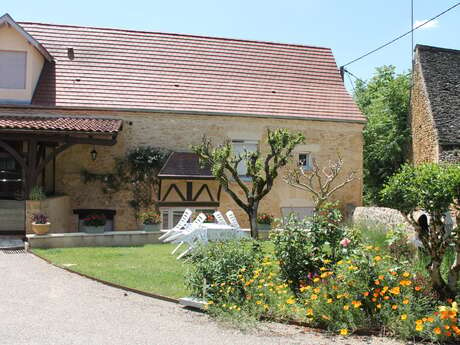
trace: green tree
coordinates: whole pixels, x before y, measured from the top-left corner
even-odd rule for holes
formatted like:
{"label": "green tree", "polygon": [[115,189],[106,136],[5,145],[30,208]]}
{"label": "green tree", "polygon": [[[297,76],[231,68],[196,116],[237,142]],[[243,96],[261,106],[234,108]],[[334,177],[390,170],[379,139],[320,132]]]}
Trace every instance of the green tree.
{"label": "green tree", "polygon": [[[277,129],[273,130],[268,130],[267,135],[268,152],[263,154],[259,149],[255,152],[246,151],[238,155],[234,153],[231,141],[225,141],[222,145],[214,146],[208,138],[204,136],[201,145],[192,146],[192,150],[198,155],[202,164],[210,166],[212,170],[213,175],[223,188],[235,202],[240,207],[245,211],[249,219],[251,230],[251,237],[258,238],[257,224],[256,220],[260,201],[269,193],[273,186],[274,182],[278,175],[278,171],[287,164],[292,154],[293,149],[299,144],[304,142],[305,138],[303,134],[299,133],[291,133],[285,129]],[[238,167],[243,161],[247,169],[246,176],[243,177],[238,174]],[[239,197],[241,191],[244,197]]]}
{"label": "green tree", "polygon": [[406,73],[397,75],[394,66],[384,66],[376,69],[375,75],[367,82],[358,81],[355,88],[354,97],[361,111],[365,114],[367,121],[363,134],[364,138],[364,199],[367,204],[379,204],[379,193],[388,177],[392,176],[406,160],[410,144],[410,130],[408,122],[410,86],[410,75]]}
{"label": "green tree", "polygon": [[[458,224],[460,221],[460,217],[457,213],[457,228],[450,230],[446,220],[446,215],[452,207],[460,211],[460,165],[440,165],[431,163],[415,167],[405,164],[400,171],[389,179],[381,193],[385,205],[400,210],[417,231],[418,236],[430,258],[430,262],[426,267],[430,275],[433,287],[438,292],[442,298],[454,298],[457,294],[457,286],[460,276],[460,241]],[[455,260],[448,272],[447,281],[441,276],[441,265],[449,247],[455,248]],[[413,213],[418,210],[424,210],[430,217],[426,228],[413,217]]]}

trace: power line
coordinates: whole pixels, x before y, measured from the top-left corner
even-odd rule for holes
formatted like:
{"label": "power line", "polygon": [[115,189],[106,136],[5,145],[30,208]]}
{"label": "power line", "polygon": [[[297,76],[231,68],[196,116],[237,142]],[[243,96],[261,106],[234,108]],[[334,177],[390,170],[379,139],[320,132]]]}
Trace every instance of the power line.
{"label": "power line", "polygon": [[414,31],[434,20],[438,18],[444,14],[450,11],[456,7],[460,5],[460,2],[459,2],[452,6],[435,16],[425,22],[424,22],[407,32],[386,43],[367,53],[347,63],[342,66],[343,67],[347,66],[381,49],[410,34]]}

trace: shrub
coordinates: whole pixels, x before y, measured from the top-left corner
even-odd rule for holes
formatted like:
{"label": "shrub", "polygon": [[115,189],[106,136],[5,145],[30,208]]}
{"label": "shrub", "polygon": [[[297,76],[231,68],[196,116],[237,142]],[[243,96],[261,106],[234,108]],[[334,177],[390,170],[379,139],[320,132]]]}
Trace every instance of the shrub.
{"label": "shrub", "polygon": [[276,258],[280,261],[280,268],[282,277],[289,282],[292,290],[297,294],[301,285],[306,284],[319,274],[324,262],[333,263],[338,260],[352,247],[350,239],[346,238],[346,231],[344,227],[340,226],[341,216],[340,212],[330,204],[312,217],[303,220],[299,220],[293,215],[285,219],[281,226],[283,230],[275,232],[271,237],[275,248],[274,250]]}
{"label": "shrub", "polygon": [[203,297],[203,283],[206,287],[206,292],[205,299],[216,302],[222,299],[226,299],[220,291],[221,287],[232,287],[232,298],[236,303],[244,301],[246,297],[243,284],[240,279],[250,277],[255,269],[262,256],[262,252],[258,243],[251,241],[230,241],[221,243],[211,243],[200,247],[193,251],[189,259],[188,269],[185,282],[188,289],[195,297]]}
{"label": "shrub", "polygon": [[155,211],[148,211],[146,212],[145,212],[140,215],[140,219],[142,220],[143,224],[147,225],[160,224],[161,222],[161,214]]}
{"label": "shrub", "polygon": [[45,214],[41,213],[37,213],[32,215],[32,222],[36,224],[47,224],[49,221],[48,217]]}
{"label": "shrub", "polygon": [[[458,293],[457,286],[460,276],[460,261],[456,260],[449,271],[447,282],[443,277],[441,273],[442,264],[449,247],[454,246],[460,260],[460,236],[457,236],[458,228],[450,232],[446,232],[445,216],[449,211],[451,206],[459,208],[460,182],[460,165],[447,165],[425,164],[415,167],[406,164],[398,173],[391,177],[382,192],[382,199],[388,206],[397,208],[405,215],[415,228],[426,252],[430,258],[430,262],[427,267],[433,286],[443,299],[455,297]],[[420,225],[413,217],[413,212],[421,209],[428,213],[430,222],[425,227]]]}
{"label": "shrub", "polygon": [[86,226],[96,226],[94,227],[100,226],[104,226],[106,223],[106,216],[102,214],[93,214],[91,215],[86,216],[88,217],[83,218],[83,224]]}
{"label": "shrub", "polygon": [[323,267],[321,275],[313,280],[312,285],[304,285],[300,289],[309,321],[314,325],[336,332],[353,332],[360,329],[371,330],[386,330],[387,334],[407,338],[413,336],[420,336],[415,323],[433,308],[432,296],[426,294],[425,287],[419,284],[420,278],[397,262],[381,253],[379,248],[369,246],[362,249],[359,254],[354,254],[348,259],[338,261],[334,268]]}
{"label": "shrub", "polygon": [[33,186],[29,193],[29,200],[38,201],[44,200],[46,199],[46,195],[44,192],[42,187],[40,186]]}

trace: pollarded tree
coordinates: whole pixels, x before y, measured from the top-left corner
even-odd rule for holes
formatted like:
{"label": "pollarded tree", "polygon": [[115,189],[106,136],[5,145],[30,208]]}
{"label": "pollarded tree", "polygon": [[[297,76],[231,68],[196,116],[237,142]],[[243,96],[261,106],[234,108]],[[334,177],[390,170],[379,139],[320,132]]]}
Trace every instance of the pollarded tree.
{"label": "pollarded tree", "polygon": [[[267,153],[262,153],[259,149],[253,153],[246,150],[240,154],[236,154],[233,149],[231,141],[227,141],[220,145],[214,146],[208,138],[204,136],[201,145],[192,146],[192,150],[198,155],[202,164],[210,166],[213,175],[223,188],[235,202],[240,207],[245,211],[248,216],[251,229],[251,235],[254,239],[258,237],[257,225],[256,220],[260,201],[270,192],[280,169],[286,165],[291,157],[292,152],[297,145],[304,142],[305,138],[303,134],[299,133],[291,133],[285,129],[267,130]],[[243,163],[247,169],[246,176],[242,177],[238,172],[238,166]],[[244,198],[239,196],[238,189],[243,192]]]}
{"label": "pollarded tree", "polygon": [[[429,163],[415,167],[405,164],[398,173],[391,177],[381,193],[385,205],[400,210],[417,231],[419,238],[430,258],[430,262],[426,267],[430,275],[433,287],[443,299],[453,298],[458,294],[457,285],[460,275],[460,240],[458,223],[460,219],[457,215],[457,229],[450,230],[446,220],[446,214],[453,208],[460,209],[460,165],[441,165]],[[455,261],[448,271],[447,282],[441,274],[441,265],[450,246],[455,247]],[[426,228],[413,217],[416,210],[424,210],[429,216],[429,221]]]}

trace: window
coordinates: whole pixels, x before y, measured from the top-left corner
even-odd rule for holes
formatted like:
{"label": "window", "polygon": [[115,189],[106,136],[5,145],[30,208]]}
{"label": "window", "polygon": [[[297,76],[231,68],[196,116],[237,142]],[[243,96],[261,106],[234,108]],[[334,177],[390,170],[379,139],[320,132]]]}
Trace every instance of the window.
{"label": "window", "polygon": [[7,89],[25,89],[26,85],[26,52],[8,51],[0,51],[0,88]]}
{"label": "window", "polygon": [[[246,150],[249,152],[256,152],[258,149],[258,142],[256,141],[242,140],[233,140],[232,143],[235,154],[238,155],[242,153]],[[247,172],[247,168],[245,162],[243,161],[239,163],[238,168],[238,172],[239,176],[246,176]]]}
{"label": "window", "polygon": [[0,156],[0,171],[14,171],[16,168],[16,161],[13,159],[15,158],[1,158]]}
{"label": "window", "polygon": [[[170,229],[174,227],[178,223],[187,207],[173,207],[175,208],[161,208],[160,210],[162,217],[162,224],[161,229]],[[188,207],[190,209],[196,214],[201,213],[210,214],[214,213],[216,209],[210,208],[205,209],[199,208]],[[191,218],[188,222],[192,222]]]}
{"label": "window", "polygon": [[308,153],[300,153],[298,154],[298,158],[299,166],[305,171],[311,170],[312,169],[312,165],[311,154],[307,152]]}
{"label": "window", "polygon": [[281,208],[282,218],[287,217],[291,214],[292,214],[296,215],[299,220],[303,220],[304,218],[309,217],[313,215],[314,209],[313,207],[283,207]]}

